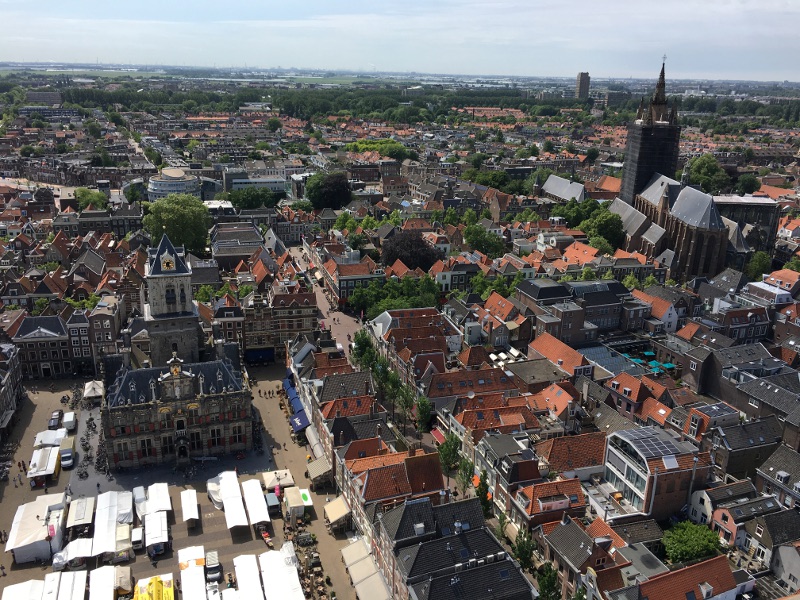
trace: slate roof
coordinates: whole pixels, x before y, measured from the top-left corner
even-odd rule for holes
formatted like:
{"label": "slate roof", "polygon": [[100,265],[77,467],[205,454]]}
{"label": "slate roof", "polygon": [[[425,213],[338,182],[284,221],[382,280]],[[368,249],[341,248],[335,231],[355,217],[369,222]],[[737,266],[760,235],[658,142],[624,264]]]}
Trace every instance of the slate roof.
{"label": "slate roof", "polygon": [[638,521],[616,525],[610,527],[628,544],[645,543],[660,540],[663,536],[663,531],[655,520],[649,519],[647,520]]}
{"label": "slate roof", "polygon": [[553,280],[544,277],[543,279],[525,280],[518,284],[517,289],[521,293],[530,297],[535,300],[540,301],[563,299],[567,299],[571,297],[571,292],[565,285]]}
{"label": "slate roof", "polygon": [[591,556],[593,548],[593,540],[580,525],[574,522],[572,518],[567,517],[566,522],[560,522],[546,537],[549,544],[557,554],[571,565],[574,571],[583,571],[582,567]]}
{"label": "slate roof", "polygon": [[356,372],[336,375],[330,375],[324,378],[322,387],[317,394],[320,405],[337,398],[349,396],[359,396],[369,393],[367,389],[371,391],[375,389],[370,372]]}
{"label": "slate roof", "polygon": [[749,396],[778,409],[784,415],[793,411],[797,406],[800,395],[800,372],[792,370],[791,371],[770,376],[756,379],[740,384],[737,388]]}
{"label": "slate roof", "polygon": [[755,498],[758,494],[751,480],[741,480],[732,482],[728,484],[706,489],[706,494],[714,507],[719,503],[744,498]]}
{"label": "slate roof", "polygon": [[672,178],[656,173],[651,179],[639,195],[652,204],[658,205],[663,195],[668,193],[668,204],[671,209],[680,191],[680,183]]}
{"label": "slate roof", "polygon": [[585,194],[585,190],[584,185],[576,182],[572,182],[555,174],[551,174],[543,185],[542,190],[544,193],[551,194],[563,200],[568,201],[573,198],[580,202],[584,200]]}
{"label": "slate roof", "polygon": [[15,341],[23,338],[32,339],[67,336],[67,333],[63,319],[57,316],[28,316],[24,318],[17,331],[14,337]]}
{"label": "slate roof", "polygon": [[[156,249],[151,248],[148,250],[149,260],[149,275],[183,275],[191,273],[183,258],[183,248],[176,249],[176,248],[165,233]],[[169,254],[174,263],[174,269],[167,271],[162,271],[162,259],[165,254]]]}
{"label": "slate roof", "polygon": [[776,415],[772,414],[755,421],[714,428],[713,433],[719,433],[721,443],[727,448],[731,450],[745,449],[756,446],[773,444],[782,440],[782,427]]}
{"label": "slate roof", "polygon": [[504,549],[494,537],[484,528],[467,530],[459,534],[423,542],[419,544],[403,548],[397,551],[397,564],[401,573],[407,578],[414,578],[423,576],[429,573],[435,573],[473,559],[485,558],[489,555],[495,555]]}
{"label": "slate roof", "polygon": [[396,542],[419,537],[415,530],[415,524],[424,523],[424,533],[433,535],[436,531],[436,524],[433,508],[429,497],[408,500],[403,504],[385,512],[380,518],[389,540]]}
{"label": "slate roof", "polygon": [[466,569],[456,574],[449,574],[423,581],[412,586],[413,593],[418,600],[460,600],[492,598],[494,600],[532,600],[534,593],[531,585],[513,562],[508,559],[486,564],[480,567]]}
{"label": "slate roof", "polygon": [[780,445],[773,453],[756,471],[776,481],[777,472],[783,471],[789,474],[789,481],[784,486],[792,489],[797,482],[800,482],[800,454],[791,448],[785,445]]}
{"label": "slate roof", "polygon": [[774,547],[781,544],[785,544],[800,539],[800,514],[797,510],[788,509],[770,514],[763,515],[760,519],[764,524],[765,529],[768,531]]}
{"label": "slate roof", "polygon": [[724,224],[712,196],[692,187],[685,187],[679,192],[671,211],[674,216],[689,225],[704,229],[719,230],[726,228]]}

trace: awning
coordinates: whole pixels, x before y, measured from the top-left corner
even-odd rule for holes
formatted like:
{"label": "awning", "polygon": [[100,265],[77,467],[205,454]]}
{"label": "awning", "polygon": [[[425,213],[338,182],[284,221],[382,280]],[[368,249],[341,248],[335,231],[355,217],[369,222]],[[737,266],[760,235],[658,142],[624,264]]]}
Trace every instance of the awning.
{"label": "awning", "polygon": [[391,600],[392,596],[382,575],[376,571],[373,575],[363,580],[355,585],[356,594],[359,600]]}
{"label": "awning", "polygon": [[287,395],[290,399],[293,398],[297,398],[298,394],[296,388],[293,387],[286,389]]}
{"label": "awning", "polygon": [[182,511],[182,521],[185,522],[191,519],[199,519],[197,496],[196,490],[192,489],[182,490],[180,495]]}
{"label": "awning", "polygon": [[437,443],[441,444],[444,443],[445,439],[444,435],[441,432],[438,428],[434,428],[431,430],[431,434]]}
{"label": "awning", "polygon": [[346,568],[366,558],[370,555],[370,550],[363,538],[358,538],[357,540],[342,548],[341,552],[343,561]]}
{"label": "awning", "polygon": [[330,462],[323,456],[309,463],[307,468],[308,474],[308,478],[313,481],[330,473],[332,469]]}
{"label": "awning", "polygon": [[667,362],[668,363],[662,363],[664,364],[662,366],[666,369],[671,369],[675,368],[675,365],[673,363]]}
{"label": "awning", "polygon": [[647,356],[655,356],[655,353],[651,351],[646,351],[642,353],[644,354],[642,355]]}
{"label": "awning", "polygon": [[292,409],[293,413],[297,414],[305,410],[301,400],[296,396],[294,398],[290,397],[290,405]]}
{"label": "awning", "polygon": [[324,450],[321,444],[315,428],[314,427],[310,427],[305,430],[306,437],[308,444],[312,447],[312,452],[315,458],[319,458],[325,456]]}
{"label": "awning", "polygon": [[344,496],[339,496],[334,500],[326,504],[324,510],[325,517],[331,525],[351,514],[351,511],[345,500]]}
{"label": "awning", "polygon": [[290,423],[294,432],[296,433],[302,431],[307,428],[310,424],[305,412],[306,411],[301,411],[293,415],[290,419]]}
{"label": "awning", "polygon": [[659,367],[662,365],[658,361],[652,360],[648,362],[648,365],[655,368]]}
{"label": "awning", "polygon": [[292,368],[287,368],[286,371],[286,379],[291,380],[289,381],[293,380],[293,373],[291,369]]}
{"label": "awning", "polygon": [[354,564],[349,567],[348,570],[352,584],[355,586],[376,574],[378,571],[377,566],[372,559],[365,559]]}
{"label": "awning", "polygon": [[283,386],[286,391],[290,388],[294,387],[294,386],[293,382],[289,379],[287,378],[283,380]]}

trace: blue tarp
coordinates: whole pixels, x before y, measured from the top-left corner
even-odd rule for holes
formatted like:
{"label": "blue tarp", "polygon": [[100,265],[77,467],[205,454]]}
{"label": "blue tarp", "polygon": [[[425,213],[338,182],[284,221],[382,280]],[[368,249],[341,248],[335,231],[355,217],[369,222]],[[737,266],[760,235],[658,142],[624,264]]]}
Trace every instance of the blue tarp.
{"label": "blue tarp", "polygon": [[293,382],[289,379],[288,378],[283,380],[283,386],[286,391],[290,388],[294,387],[294,386]]}
{"label": "blue tarp", "polygon": [[675,368],[675,365],[673,363],[667,362],[669,363],[664,363],[663,366],[666,369],[671,369]]}
{"label": "blue tarp", "polygon": [[301,413],[304,409],[303,405],[299,398],[295,396],[294,398],[290,398],[290,404],[292,408],[293,413]]}
{"label": "blue tarp", "polygon": [[643,359],[637,358],[635,358],[631,361],[637,364],[641,364],[645,362]]}
{"label": "blue tarp", "polygon": [[655,356],[655,353],[651,351],[645,351],[643,354],[646,356]]}
{"label": "blue tarp", "polygon": [[648,365],[655,368],[661,366],[661,363],[657,362],[659,361],[652,360],[648,362]]}
{"label": "blue tarp", "polygon": [[308,427],[310,423],[304,411],[299,411],[301,412],[297,413],[290,418],[290,423],[294,432],[296,433],[301,431]]}

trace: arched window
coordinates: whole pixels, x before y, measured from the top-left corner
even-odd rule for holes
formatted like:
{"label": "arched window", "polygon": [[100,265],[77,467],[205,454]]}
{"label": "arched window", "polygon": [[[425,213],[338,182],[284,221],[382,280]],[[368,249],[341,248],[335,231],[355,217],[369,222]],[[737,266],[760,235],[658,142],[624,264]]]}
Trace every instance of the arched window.
{"label": "arched window", "polygon": [[181,286],[180,295],[180,301],[183,307],[186,303],[186,294],[185,290],[183,286]]}
{"label": "arched window", "polygon": [[176,293],[174,287],[170,286],[166,288],[165,295],[165,300],[168,306],[174,307],[176,303]]}

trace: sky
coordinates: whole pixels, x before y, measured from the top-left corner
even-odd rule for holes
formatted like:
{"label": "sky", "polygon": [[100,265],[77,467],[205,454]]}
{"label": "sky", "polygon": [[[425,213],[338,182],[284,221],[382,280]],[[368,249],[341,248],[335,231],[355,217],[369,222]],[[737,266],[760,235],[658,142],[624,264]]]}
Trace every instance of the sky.
{"label": "sky", "polygon": [[134,0],[126,3],[119,0],[0,0],[4,34],[0,40],[0,61],[48,62],[89,62],[231,67],[289,67],[337,70],[535,76],[573,76],[583,70],[595,77],[656,78],[663,54],[667,55],[667,77],[798,81],[800,0],[406,0],[394,3],[383,0],[297,0],[293,2],[266,0]]}

